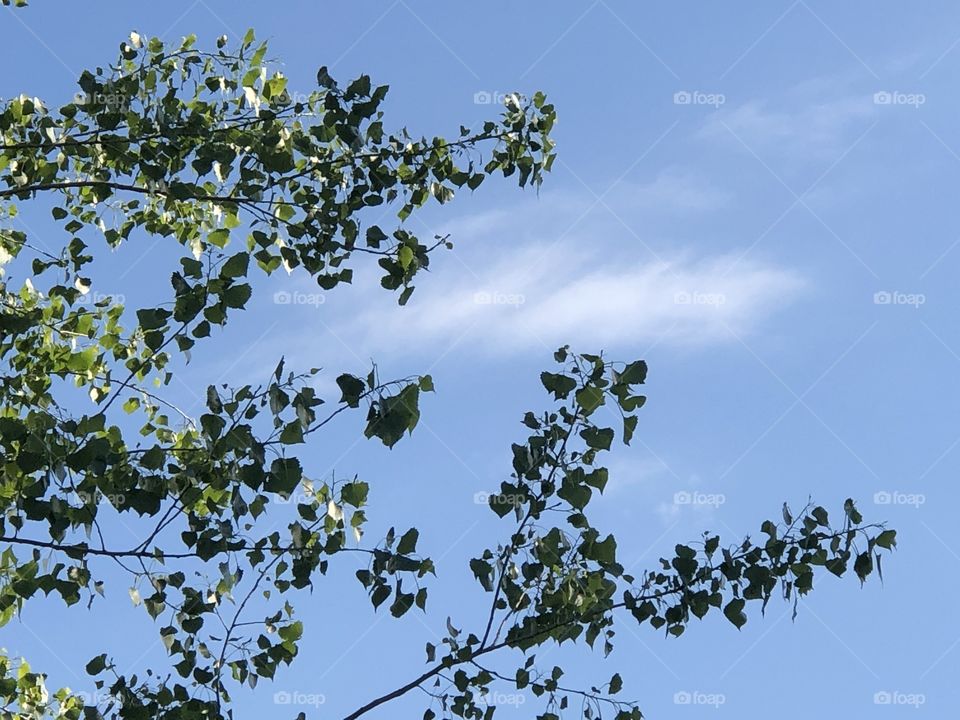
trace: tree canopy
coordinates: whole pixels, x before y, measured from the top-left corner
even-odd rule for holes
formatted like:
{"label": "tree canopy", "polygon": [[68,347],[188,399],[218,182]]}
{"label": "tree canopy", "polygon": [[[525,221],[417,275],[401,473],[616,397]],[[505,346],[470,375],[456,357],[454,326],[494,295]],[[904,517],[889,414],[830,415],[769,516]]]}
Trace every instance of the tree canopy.
{"label": "tree canopy", "polygon": [[[451,245],[448,237],[419,238],[405,221],[430,202],[442,204],[498,175],[538,188],[554,161],[554,108],[542,93],[508,96],[501,116],[450,137],[424,138],[388,125],[381,107],[388,90],[363,75],[342,86],[322,67],[310,95],[294,96],[251,30],[236,47],[221,37],[212,50],[198,49],[192,36],[173,46],[132,32],[114,64],[81,74],[77,97],[55,110],[40,98],[19,96],[0,105],[0,443],[4,471],[0,483],[0,625],[15,621],[37,595],[58,596],[78,613],[106,611],[119,597],[143,609],[168,650],[169,665],[121,674],[108,647],[91,647],[86,671],[107,694],[94,705],[67,689],[47,690],[45,674],[14,654],[0,656],[0,703],[10,718],[230,718],[236,687],[273,678],[296,659],[305,628],[295,609],[299,592],[323,584],[329,567],[345,553],[364,554],[369,564],[355,576],[375,613],[426,612],[437,569],[426,552],[439,538],[422,537],[417,526],[394,528],[373,543],[364,536],[368,503],[376,503],[376,479],[312,482],[298,451],[344,412],[365,412],[365,436],[391,447],[417,428],[420,394],[434,391],[432,377],[336,376],[340,397],[321,397],[311,368],[288,369],[280,357],[271,375],[241,386],[209,386],[202,415],[191,418],[163,396],[197,343],[217,343],[219,327],[239,321],[257,289],[255,274],[306,273],[328,292],[353,280],[354,266],[376,261],[382,287],[406,304],[435,252]],[[618,561],[616,538],[590,523],[588,507],[609,481],[603,458],[617,439],[629,444],[645,401],[646,364],[561,347],[540,379],[548,398],[522,417],[523,434],[512,447],[512,473],[488,502],[505,527],[468,564],[490,608],[483,617],[451,618],[442,644],[426,643],[424,667],[400,687],[364,691],[349,719],[360,718],[419,687],[427,691],[423,717],[491,718],[496,710],[484,697],[502,687],[539,697],[538,718],[639,718],[641,704],[620,697],[624,679],[608,669],[592,688],[567,685],[563,668],[538,661],[538,648],[568,641],[613,650],[616,623],[644,623],[673,637],[713,611],[738,628],[747,621],[748,604],[761,610],[776,596],[796,605],[820,573],[868,578],[895,543],[895,531],[864,521],[852,499],[832,514],[813,504],[761,524],[759,539],[722,540],[712,533],[675,548],[650,570],[631,575]],[[146,234],[183,249],[177,265],[169,267],[170,297],[156,306],[84,300],[96,288],[95,257]],[[11,224],[19,206],[47,198],[64,238],[36,240]],[[103,529],[109,516],[128,516],[144,533],[133,547]],[[106,596],[106,570],[128,573],[128,587]],[[384,228],[369,221],[371,207],[394,207],[396,220]],[[293,518],[274,528],[288,497],[300,491]],[[598,410],[606,404],[621,421],[609,428]]]}

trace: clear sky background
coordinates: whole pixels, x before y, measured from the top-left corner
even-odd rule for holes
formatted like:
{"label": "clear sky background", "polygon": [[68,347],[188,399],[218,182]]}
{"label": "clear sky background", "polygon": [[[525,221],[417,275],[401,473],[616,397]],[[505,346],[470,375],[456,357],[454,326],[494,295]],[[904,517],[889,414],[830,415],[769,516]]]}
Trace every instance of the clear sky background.
{"label": "clear sky background", "polygon": [[[456,250],[438,255],[405,309],[361,269],[354,285],[323,297],[303,275],[261,280],[249,313],[196,353],[170,391],[180,403],[199,409],[198,396],[209,381],[259,382],[284,354],[290,367],[324,367],[323,388],[342,371],[365,372],[372,357],[384,376],[429,371],[439,391],[424,401],[421,427],[392,451],[360,439],[361,416],[350,417],[304,451],[312,477],[358,474],[372,484],[370,516],[375,527],[419,525],[422,546],[440,568],[427,616],[414,612],[399,621],[372,611],[349,563],[295,603],[307,629],[300,658],[273,683],[237,695],[236,717],[337,717],[421,672],[424,643],[442,635],[447,614],[460,626],[477,627],[485,600],[465,561],[509,529],[474,499],[510,474],[510,442],[523,438],[522,413],[549,405],[537,379],[559,344],[649,362],[648,397],[634,444],[611,455],[612,482],[594,512],[595,523],[618,534],[622,563],[637,570],[708,528],[732,542],[811,496],[834,512],[852,495],[868,520],[888,520],[899,532],[899,549],[884,565],[885,585],[823,577],[791,623],[789,606],[775,602],[738,632],[718,614],[674,640],[624,622],[611,658],[584,650],[541,653],[545,660],[564,659],[582,684],[603,683],[617,669],[648,717],[947,717],[960,706],[960,618],[953,608],[960,589],[957,470],[960,465],[960,319],[958,315],[960,144],[960,5],[945,0],[920,3],[812,0],[722,3],[579,2],[466,4],[415,0],[353,3],[281,2],[57,3],[35,0],[27,10],[0,12],[0,96],[38,95],[55,107],[74,95],[81,70],[110,62],[131,30],[172,40],[196,32],[201,47],[254,26],[290,79],[290,90],[312,90],[320,64],[342,81],[363,73],[389,86],[387,125],[425,134],[451,133],[495,115],[498,94],[543,90],[558,108],[558,162],[539,195],[497,180],[411,222],[425,236],[450,233]],[[115,647],[119,666],[135,671],[166,662],[155,628],[141,609],[130,608],[121,577],[92,612],[40,600],[0,634],[0,644],[75,690],[93,692],[82,666],[102,645]],[[165,298],[174,248],[141,236],[98,266],[93,292],[120,294],[139,306]],[[370,717],[418,717],[426,697],[417,693]],[[318,706],[277,707],[274,692],[317,696]],[[531,718],[535,701],[514,699],[497,716]],[[42,238],[50,223],[27,213],[23,220]]]}

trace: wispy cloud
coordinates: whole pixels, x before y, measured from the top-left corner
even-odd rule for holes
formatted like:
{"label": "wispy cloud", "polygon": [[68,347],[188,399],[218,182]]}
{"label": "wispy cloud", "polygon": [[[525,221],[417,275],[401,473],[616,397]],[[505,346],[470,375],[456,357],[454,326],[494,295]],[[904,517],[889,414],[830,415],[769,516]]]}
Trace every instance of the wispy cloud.
{"label": "wispy cloud", "polygon": [[843,150],[855,128],[876,113],[872,92],[829,99],[805,98],[791,98],[797,102],[785,102],[779,105],[766,100],[753,100],[713,114],[701,130],[700,137],[722,141],[737,145],[743,144],[759,152],[771,152],[796,159],[811,159],[834,155]]}
{"label": "wispy cloud", "polygon": [[789,86],[772,88],[767,92],[736,104],[730,103],[707,117],[698,134],[700,138],[742,150],[744,145],[764,157],[802,163],[836,157],[874,121],[882,109],[875,101],[875,93],[898,88],[881,86],[880,81],[872,77],[866,77],[858,68],[815,76]]}
{"label": "wispy cloud", "polygon": [[728,205],[733,199],[733,193],[728,189],[719,187],[699,175],[675,167],[666,169],[650,181],[643,183],[620,182],[607,196],[607,204],[627,209],[631,212],[655,212],[662,215],[695,212],[701,213],[719,209]]}
{"label": "wispy cloud", "polygon": [[366,348],[381,345],[410,352],[430,351],[463,337],[472,351],[507,354],[571,343],[581,347],[614,349],[654,343],[710,344],[730,338],[729,328],[746,334],[769,313],[790,299],[804,283],[791,271],[755,264],[740,264],[732,274],[724,274],[731,264],[731,257],[698,258],[678,256],[668,260],[632,261],[623,258],[613,261],[597,250],[564,248],[561,253],[543,244],[530,244],[500,255],[493,263],[456,277],[437,278],[421,288],[416,302],[397,310],[376,301],[339,328],[353,346]]}
{"label": "wispy cloud", "polygon": [[[806,283],[796,271],[759,260],[732,263],[738,252],[703,254],[704,237],[685,247],[675,239],[658,237],[649,227],[682,227],[680,222],[728,207],[731,194],[697,177],[672,169],[644,183],[622,183],[609,192],[600,206],[589,193],[556,192],[479,214],[462,216],[449,226],[416,228],[423,233],[451,234],[456,250],[437,255],[429,273],[417,278],[417,289],[407,307],[397,307],[395,295],[381,290],[373,267],[358,268],[353,286],[339,288],[318,305],[289,303],[290,320],[272,349],[282,345],[291,362],[349,363],[409,358],[428,364],[448,355],[513,356],[551,351],[566,343],[587,350],[635,350],[656,344],[696,348],[730,342],[732,329],[740,337],[752,334],[766,318],[793,299]],[[283,293],[297,292],[297,275],[276,280]]]}

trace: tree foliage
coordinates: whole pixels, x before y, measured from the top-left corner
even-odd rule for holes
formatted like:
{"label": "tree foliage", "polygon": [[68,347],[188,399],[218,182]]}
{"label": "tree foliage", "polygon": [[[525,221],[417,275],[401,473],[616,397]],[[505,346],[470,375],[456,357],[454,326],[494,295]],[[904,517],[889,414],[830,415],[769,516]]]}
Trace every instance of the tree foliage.
{"label": "tree foliage", "polygon": [[[175,47],[132,33],[114,66],[82,74],[77,98],[54,111],[38,98],[20,96],[0,106],[0,267],[0,437],[3,471],[0,487],[0,624],[12,621],[38,595],[57,596],[80,612],[105,605],[106,571],[117,565],[130,575],[125,596],[155,623],[170,663],[133,674],[119,673],[109,648],[92,648],[86,670],[107,694],[95,705],[64,689],[51,694],[26,661],[0,655],[0,698],[6,718],[228,718],[236,686],[272,678],[295,659],[305,629],[294,608],[298,592],[322,583],[330,565],[345,553],[362,553],[369,562],[356,576],[376,612],[425,612],[434,566],[415,527],[393,530],[372,544],[362,534],[374,488],[361,478],[313,483],[297,450],[345,411],[366,411],[365,435],[392,447],[418,425],[420,393],[434,391],[430,376],[383,380],[377,372],[336,377],[340,397],[320,397],[312,380],[315,370],[288,371],[282,360],[262,383],[207,387],[204,413],[192,418],[165,399],[163,391],[197,342],[209,342],[248,305],[255,291],[254,273],[305,272],[326,291],[352,281],[355,264],[376,260],[383,287],[407,303],[417,277],[448,238],[420,239],[404,221],[432,200],[442,204],[493,175],[515,178],[520,186],[539,186],[553,161],[554,110],[542,94],[508,96],[502,116],[445,140],[388,129],[381,106],[388,91],[364,75],[342,87],[321,67],[314,92],[294,95],[251,31],[236,48],[221,38],[212,52],[197,49],[191,36]],[[864,522],[851,499],[835,523],[821,506],[761,526],[762,539],[722,543],[714,534],[677,548],[654,569],[633,576],[618,562],[616,538],[591,525],[586,511],[609,477],[600,461],[618,436],[628,444],[637,426],[647,368],[561,348],[541,381],[553,404],[522,417],[527,436],[512,446],[513,474],[490,499],[490,509],[511,528],[469,562],[489,606],[486,617],[450,619],[442,645],[427,644],[425,669],[401,687],[357,700],[355,719],[418,687],[431,696],[424,717],[490,718],[496,709],[484,699],[499,686],[531,693],[544,701],[537,717],[640,718],[637,703],[620,699],[620,674],[589,688],[568,687],[561,669],[537,661],[538,647],[571,641],[612,649],[616,622],[647,623],[673,637],[714,610],[741,628],[750,602],[763,608],[776,595],[793,602],[812,589],[816,572],[866,577],[880,568],[880,551],[895,546],[895,531]],[[94,257],[147,235],[183,249],[170,274],[170,299],[155,306],[127,307],[112,298],[84,301],[96,286]],[[19,205],[48,196],[65,238],[56,255],[11,224]],[[136,546],[124,545],[101,526],[111,516],[129,517],[146,530]],[[368,210],[395,206],[396,222],[386,228],[369,222]],[[282,530],[274,529],[279,512],[295,491],[304,495]],[[18,288],[10,283],[18,270],[28,276]]]}

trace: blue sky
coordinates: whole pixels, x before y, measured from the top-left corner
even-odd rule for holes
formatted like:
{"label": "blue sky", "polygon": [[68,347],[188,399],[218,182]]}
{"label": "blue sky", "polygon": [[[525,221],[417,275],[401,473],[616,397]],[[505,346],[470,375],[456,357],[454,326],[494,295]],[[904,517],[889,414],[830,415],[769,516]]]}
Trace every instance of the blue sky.
{"label": "blue sky", "polygon": [[[397,308],[361,268],[354,286],[324,296],[297,274],[263,281],[246,320],[227,329],[216,348],[199,349],[171,391],[187,407],[209,381],[259,381],[283,354],[298,367],[323,366],[327,383],[341,371],[364,371],[373,357],[385,376],[429,371],[438,384],[414,436],[390,451],[360,440],[360,417],[348,419],[305,451],[315,477],[358,474],[373,485],[371,518],[376,527],[416,525],[440,572],[427,617],[373,615],[348,566],[297,603],[308,630],[300,659],[272,685],[239,695],[238,718],[303,709],[312,717],[336,717],[420,672],[424,643],[441,636],[447,614],[460,626],[477,624],[483,599],[465,561],[507,528],[473,499],[509,474],[509,443],[521,437],[521,413],[547,405],[537,379],[559,344],[649,362],[648,397],[634,444],[612,454],[610,488],[595,510],[595,523],[618,534],[622,563],[638,570],[708,528],[733,541],[809,497],[833,510],[853,495],[868,519],[886,520],[899,531],[899,549],[884,565],[885,586],[824,578],[791,623],[789,606],[773,604],[740,631],[716,617],[675,640],[623,623],[613,656],[552,650],[584,684],[604,682],[616,668],[648,717],[806,717],[811,703],[832,717],[944,716],[960,705],[960,617],[944,608],[960,590],[960,539],[955,535],[960,459],[960,324],[958,317],[960,130],[955,79],[960,68],[960,7],[952,3],[780,1],[735,4],[599,2],[455,4],[414,0],[349,4],[218,2],[57,4],[36,0],[27,10],[0,12],[1,96],[38,95],[55,106],[73,95],[80,70],[109,62],[131,30],[172,39],[195,32],[203,45],[254,26],[296,88],[310,91],[320,64],[342,79],[364,73],[389,86],[388,120],[422,134],[447,133],[492,116],[503,92],[543,90],[558,107],[558,162],[539,195],[497,181],[413,222],[418,231],[450,234],[456,249],[438,257],[406,308]],[[119,577],[110,603],[91,613],[41,602],[4,631],[0,643],[75,690],[92,691],[82,669],[92,643],[108,642],[132,670],[163,662],[163,649],[143,611],[124,606],[126,590]],[[143,304],[162,298],[174,250],[143,236],[101,264],[92,289]],[[423,706],[416,695],[370,717],[405,717]],[[317,706],[277,708],[275,691],[317,700]],[[504,702],[497,716],[530,717],[533,703]],[[23,216],[43,236],[45,219]]]}

